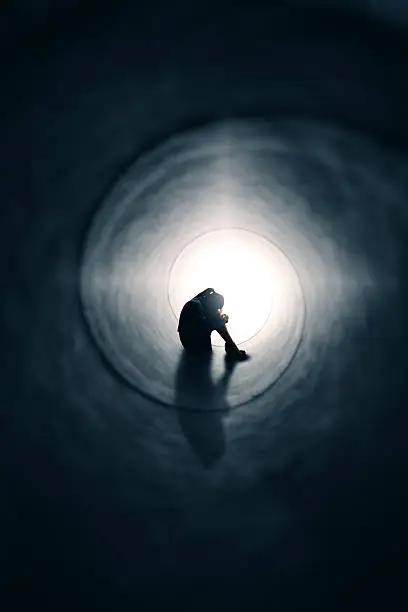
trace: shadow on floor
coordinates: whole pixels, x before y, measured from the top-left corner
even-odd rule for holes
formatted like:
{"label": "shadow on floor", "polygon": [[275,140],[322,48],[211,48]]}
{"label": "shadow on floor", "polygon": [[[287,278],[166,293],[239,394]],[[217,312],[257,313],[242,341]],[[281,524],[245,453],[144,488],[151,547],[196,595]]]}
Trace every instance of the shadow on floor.
{"label": "shadow on floor", "polygon": [[175,387],[176,391],[175,405],[191,409],[181,409],[177,411],[180,427],[195,453],[205,468],[211,468],[219,461],[226,451],[226,438],[223,423],[223,418],[229,407],[226,396],[230,380],[237,363],[225,358],[225,370],[217,381],[213,381],[212,368],[213,352],[202,355],[192,355],[183,350],[181,355],[176,374]]}

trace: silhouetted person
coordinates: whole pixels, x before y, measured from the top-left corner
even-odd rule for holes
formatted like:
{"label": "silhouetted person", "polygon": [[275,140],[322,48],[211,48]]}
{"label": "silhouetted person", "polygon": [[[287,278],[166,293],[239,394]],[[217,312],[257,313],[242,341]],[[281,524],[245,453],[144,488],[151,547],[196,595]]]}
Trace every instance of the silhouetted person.
{"label": "silhouetted person", "polygon": [[212,351],[211,338],[211,334],[214,330],[218,332],[225,342],[225,349],[227,353],[231,358],[241,360],[247,358],[246,352],[239,349],[231,337],[226,327],[228,320],[228,315],[222,314],[222,309],[224,305],[224,299],[222,295],[216,292],[211,288],[207,288],[186,303],[183,308],[180,315],[178,329],[181,343],[187,351],[203,353]]}

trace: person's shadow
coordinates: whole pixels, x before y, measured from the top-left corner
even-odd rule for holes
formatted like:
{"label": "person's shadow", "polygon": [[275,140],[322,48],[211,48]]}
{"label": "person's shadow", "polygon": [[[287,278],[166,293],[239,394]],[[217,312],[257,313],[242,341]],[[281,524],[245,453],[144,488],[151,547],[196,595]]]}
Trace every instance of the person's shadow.
{"label": "person's shadow", "polygon": [[211,369],[213,353],[199,354],[193,354],[183,351],[181,355],[176,374],[175,387],[176,392],[175,401],[180,427],[195,453],[205,468],[211,468],[221,459],[226,449],[226,437],[223,422],[223,417],[229,408],[226,395],[231,377],[237,362],[225,357],[225,370],[217,381],[213,381]]}

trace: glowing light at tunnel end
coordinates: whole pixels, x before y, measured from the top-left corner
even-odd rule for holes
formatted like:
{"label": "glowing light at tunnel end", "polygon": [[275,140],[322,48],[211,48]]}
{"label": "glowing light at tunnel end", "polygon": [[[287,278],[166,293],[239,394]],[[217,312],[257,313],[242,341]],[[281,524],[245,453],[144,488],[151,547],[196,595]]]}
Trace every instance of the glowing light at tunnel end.
{"label": "glowing light at tunnel end", "polygon": [[[282,290],[284,275],[282,267],[276,257],[276,247],[259,235],[245,230],[228,228],[210,232],[196,239],[186,246],[175,261],[170,274],[168,292],[170,303],[174,314],[178,318],[184,303],[207,287],[212,287],[225,297],[223,312],[229,316],[228,328],[234,340],[238,343],[243,343],[260,332],[268,319],[273,305],[280,301],[275,299]],[[214,333],[213,344],[221,346],[224,342]]]}

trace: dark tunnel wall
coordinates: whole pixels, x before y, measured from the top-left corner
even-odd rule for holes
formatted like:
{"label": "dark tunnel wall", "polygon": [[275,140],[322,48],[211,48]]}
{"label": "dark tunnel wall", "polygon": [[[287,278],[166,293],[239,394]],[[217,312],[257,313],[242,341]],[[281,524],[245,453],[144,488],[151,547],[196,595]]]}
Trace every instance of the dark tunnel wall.
{"label": "dark tunnel wall", "polygon": [[[118,4],[93,15],[83,9],[62,29],[47,28],[2,58],[1,235],[3,292],[0,308],[3,352],[0,443],[1,475],[1,598],[4,611],[35,606],[45,610],[104,609],[266,610],[274,606],[282,610],[356,610],[379,602],[384,606],[407,603],[404,585],[407,552],[405,480],[407,475],[405,350],[407,186],[408,92],[405,81],[408,47],[405,34],[347,13],[307,7],[256,8],[242,3],[183,7],[180,3],[141,10]],[[329,230],[335,247],[366,262],[376,298],[357,307],[307,353],[311,359],[295,363],[297,378],[285,377],[273,398],[256,400],[231,423],[210,415],[186,416],[145,399],[116,375],[94,343],[83,315],[78,286],[84,241],[95,211],[133,161],[173,136],[220,121],[252,118],[273,121],[301,119],[311,136],[302,156],[291,143],[290,167],[281,169],[282,197],[303,199],[304,209]],[[329,125],[334,144],[324,149],[317,125]],[[259,158],[259,176],[271,170],[266,161]]]}
{"label": "dark tunnel wall", "polygon": [[[3,3],[3,9],[4,19],[2,23],[4,31],[8,31],[11,39],[11,31],[25,33],[35,30],[42,26],[54,27],[71,18],[77,18],[87,14],[92,6],[92,2],[80,2],[76,0],[9,0]],[[406,24],[408,13],[406,3],[402,0],[334,0],[330,3],[330,7],[335,7],[362,15],[386,20],[396,24]],[[324,2],[317,0],[285,0],[283,4],[304,7],[314,7],[327,8]],[[150,11],[154,8],[162,11],[168,10],[172,11],[177,6],[182,7],[183,1],[168,3],[158,0],[150,4]],[[116,6],[120,7],[121,3],[105,2],[105,6]],[[140,12],[144,12],[142,7]]]}

